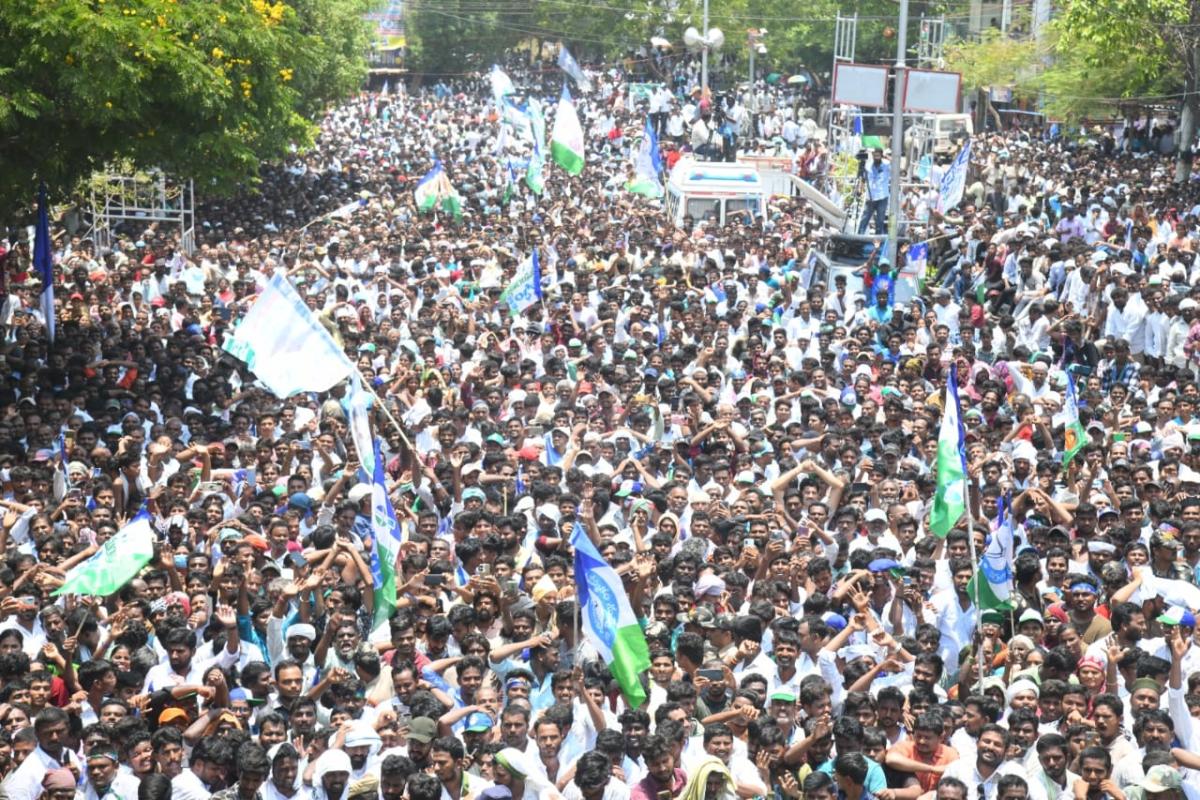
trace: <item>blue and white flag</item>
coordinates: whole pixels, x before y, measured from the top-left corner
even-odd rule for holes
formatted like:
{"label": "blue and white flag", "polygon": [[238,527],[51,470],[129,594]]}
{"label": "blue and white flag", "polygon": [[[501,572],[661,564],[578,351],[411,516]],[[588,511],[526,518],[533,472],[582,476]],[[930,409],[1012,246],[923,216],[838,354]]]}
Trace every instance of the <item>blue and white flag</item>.
{"label": "blue and white flag", "polygon": [[49,341],[53,343],[56,333],[56,327],[54,303],[53,266],[53,257],[51,239],[49,230],[46,191],[44,184],[39,186],[37,220],[34,239],[33,256],[33,266],[42,283],[41,300],[41,308]]}
{"label": "blue and white flag", "polygon": [[909,270],[920,272],[924,271],[927,265],[928,253],[928,244],[924,242],[911,245],[907,252],[907,265]]}
{"label": "blue and white flag", "polygon": [[374,621],[377,626],[390,618],[396,606],[396,587],[395,566],[401,552],[402,536],[401,529],[396,519],[393,506],[388,496],[382,456],[378,448],[378,443],[374,442],[367,452],[371,453],[372,468],[371,499],[372,546],[369,553],[374,595]]}
{"label": "blue and white flag", "polygon": [[645,122],[642,140],[635,161],[635,177],[626,184],[625,190],[650,197],[661,197],[663,193],[660,176],[664,168],[657,138],[648,117]]}
{"label": "blue and white flag", "polygon": [[521,266],[501,295],[501,303],[507,307],[512,315],[518,315],[531,306],[539,302],[541,291],[535,276],[535,268],[540,278],[540,265],[535,266],[535,262],[532,258]]}
{"label": "blue and white flag", "polygon": [[964,193],[969,163],[971,143],[968,139],[963,148],[954,160],[942,179],[939,191],[938,210],[943,212],[953,208],[961,201]]}
{"label": "blue and white flag", "polygon": [[647,642],[633,610],[621,578],[603,558],[580,524],[575,524],[569,541],[574,550],[574,571],[583,637],[595,648],[617,681],[626,702],[633,709],[646,703],[647,695],[639,677],[650,669],[650,660]]}
{"label": "blue and white flag", "polygon": [[281,272],[276,272],[244,318],[224,343],[223,349],[243,362],[271,392],[280,397],[287,397],[302,392],[324,392],[353,373],[355,367]]}
{"label": "blue and white flag", "polygon": [[586,92],[591,90],[591,83],[578,64],[569,52],[564,44],[560,49],[557,62],[559,67],[565,71],[576,83],[582,91]]}

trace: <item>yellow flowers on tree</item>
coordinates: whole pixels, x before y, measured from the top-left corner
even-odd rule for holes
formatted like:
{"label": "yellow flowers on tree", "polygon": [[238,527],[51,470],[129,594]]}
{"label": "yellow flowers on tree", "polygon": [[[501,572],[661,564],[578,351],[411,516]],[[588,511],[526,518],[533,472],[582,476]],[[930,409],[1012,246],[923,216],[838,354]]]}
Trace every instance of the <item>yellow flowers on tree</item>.
{"label": "yellow flowers on tree", "polygon": [[205,192],[232,190],[254,182],[261,162],[284,157],[293,145],[303,148],[312,142],[316,119],[329,104],[357,91],[364,77],[368,29],[362,17],[372,0],[206,0],[202,3],[152,0],[7,0],[0,4],[0,156],[0,190],[9,203],[6,213],[25,206],[38,181],[45,181],[52,194],[65,195],[106,163],[119,161],[195,179]]}

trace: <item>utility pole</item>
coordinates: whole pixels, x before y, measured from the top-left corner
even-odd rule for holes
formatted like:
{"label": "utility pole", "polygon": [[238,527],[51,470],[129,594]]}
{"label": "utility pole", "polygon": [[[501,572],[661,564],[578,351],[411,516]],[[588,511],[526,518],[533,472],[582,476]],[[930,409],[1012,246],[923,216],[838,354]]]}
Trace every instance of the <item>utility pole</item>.
{"label": "utility pole", "polygon": [[897,51],[894,84],[893,117],[891,150],[888,237],[886,254],[890,264],[896,266],[901,207],[901,184],[903,176],[904,130],[903,107],[904,87],[906,80],[906,42],[908,18],[908,0],[899,0],[899,21],[897,33]]}

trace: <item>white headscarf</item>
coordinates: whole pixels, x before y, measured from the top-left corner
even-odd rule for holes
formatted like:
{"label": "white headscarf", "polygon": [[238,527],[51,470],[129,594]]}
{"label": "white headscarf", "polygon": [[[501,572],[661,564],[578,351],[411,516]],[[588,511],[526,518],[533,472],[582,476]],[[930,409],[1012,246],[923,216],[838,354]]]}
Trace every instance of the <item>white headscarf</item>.
{"label": "white headscarf", "polygon": [[[328,749],[317,759],[314,770],[312,796],[313,800],[347,800],[350,782],[349,778],[352,768],[349,756],[342,749]],[[332,772],[346,772],[348,776],[346,786],[338,798],[329,797],[324,788],[323,783],[324,776]]]}

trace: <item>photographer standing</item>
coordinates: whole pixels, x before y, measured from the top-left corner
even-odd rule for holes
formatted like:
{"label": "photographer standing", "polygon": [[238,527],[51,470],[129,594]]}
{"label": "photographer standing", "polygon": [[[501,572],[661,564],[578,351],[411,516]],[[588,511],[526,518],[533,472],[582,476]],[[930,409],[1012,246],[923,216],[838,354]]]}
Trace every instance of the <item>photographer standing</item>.
{"label": "photographer standing", "polygon": [[868,224],[873,216],[876,234],[885,234],[887,229],[886,215],[890,189],[890,162],[883,161],[883,149],[877,148],[873,151],[871,161],[864,169],[867,188],[867,198],[857,231],[860,235],[866,232]]}

